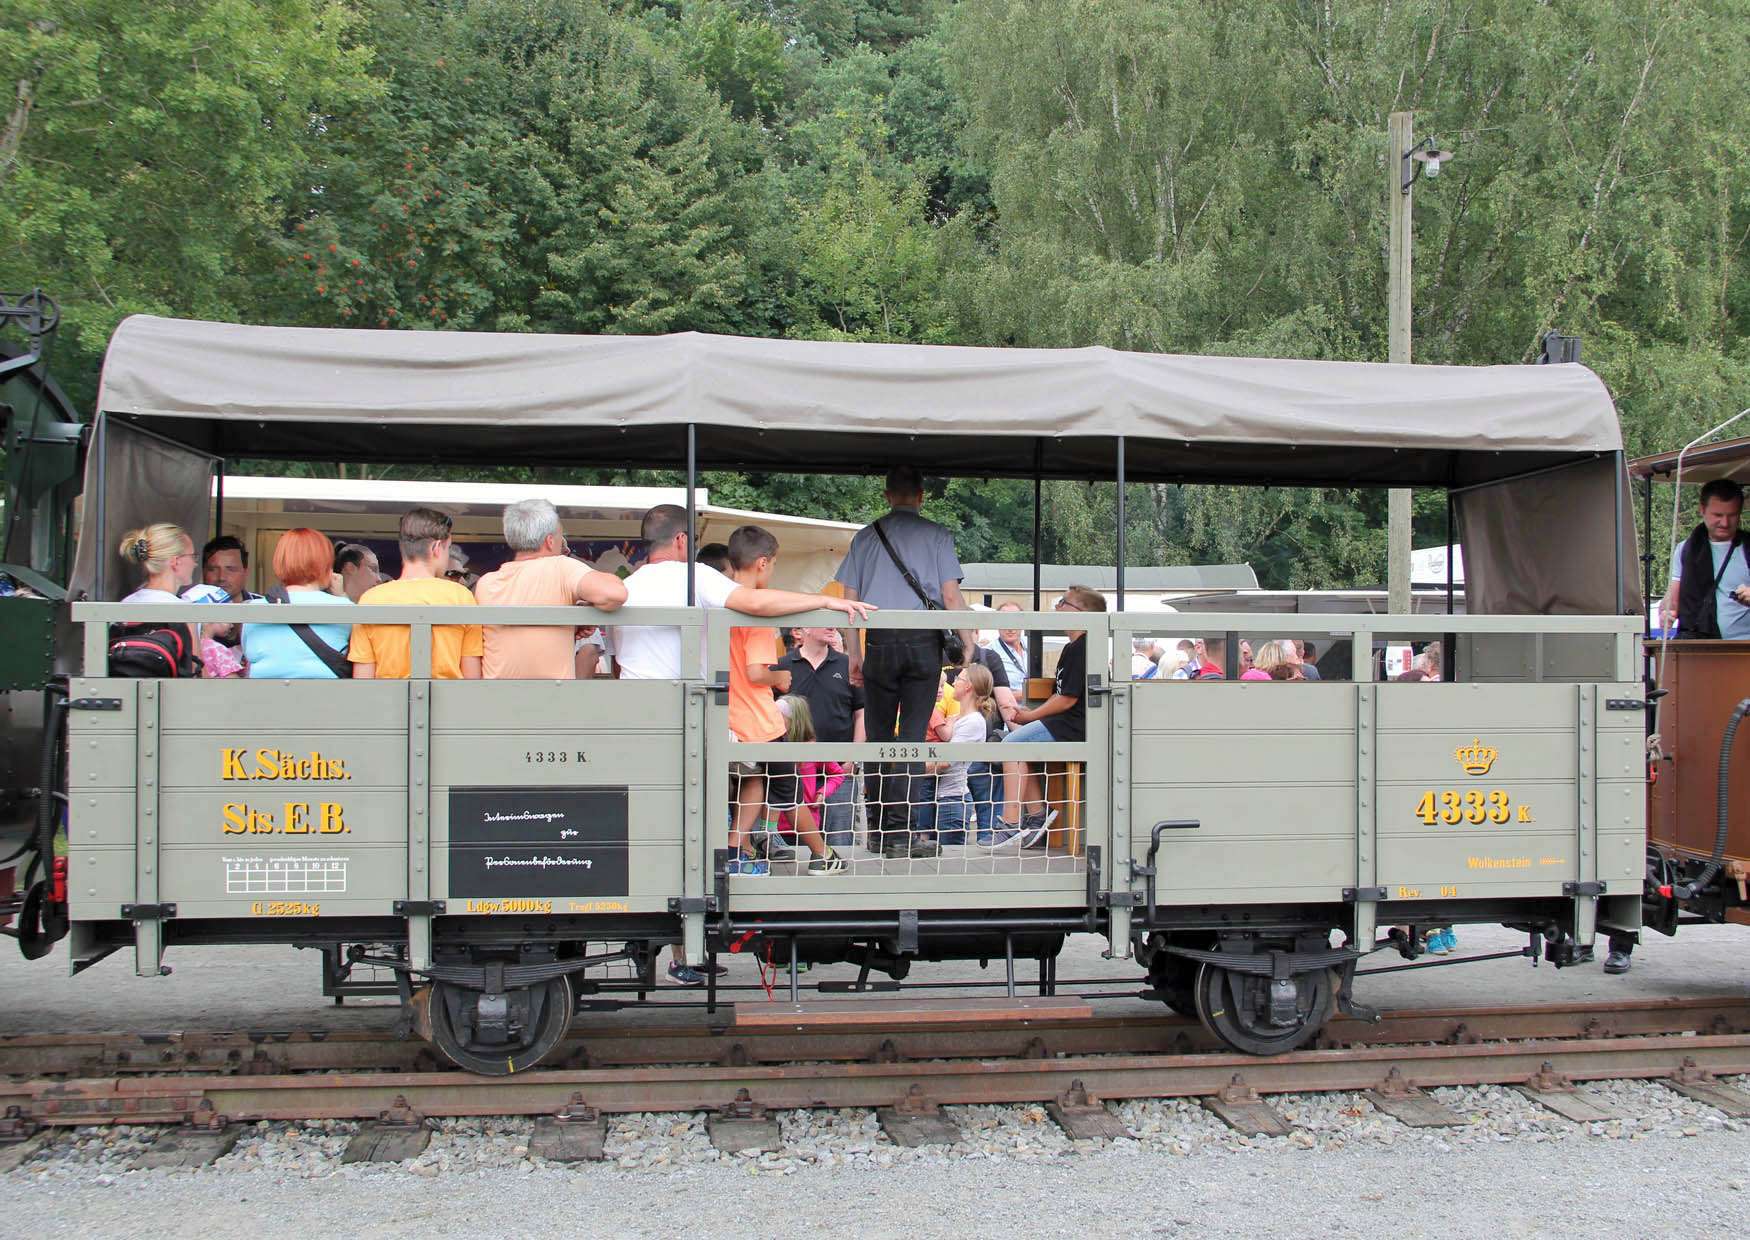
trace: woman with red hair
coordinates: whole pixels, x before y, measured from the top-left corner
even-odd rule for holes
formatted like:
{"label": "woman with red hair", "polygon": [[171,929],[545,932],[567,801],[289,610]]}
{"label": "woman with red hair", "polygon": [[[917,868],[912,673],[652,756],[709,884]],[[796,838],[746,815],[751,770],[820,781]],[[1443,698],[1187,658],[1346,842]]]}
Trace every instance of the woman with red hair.
{"label": "woman with red hair", "polygon": [[[351,624],[245,624],[242,642],[250,679],[314,679],[350,677],[347,653],[351,629]],[[286,591],[288,604],[352,607],[351,599],[329,593],[335,553],[330,539],[312,528],[296,528],[283,533],[273,555],[273,572]]]}

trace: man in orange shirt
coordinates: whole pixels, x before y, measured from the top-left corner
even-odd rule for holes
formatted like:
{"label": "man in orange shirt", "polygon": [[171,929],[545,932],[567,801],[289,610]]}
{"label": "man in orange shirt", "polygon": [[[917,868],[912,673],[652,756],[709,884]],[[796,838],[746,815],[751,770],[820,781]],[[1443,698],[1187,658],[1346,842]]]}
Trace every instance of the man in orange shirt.
{"label": "man in orange shirt", "polygon": [[[534,498],[507,505],[503,517],[504,536],[515,558],[479,579],[475,589],[476,601],[485,606],[565,606],[583,604],[614,611],[626,601],[626,584],[614,574],[595,571],[571,556],[556,508],[546,499]],[[509,626],[488,624],[484,629],[484,674],[486,679],[575,679],[575,626]]]}
{"label": "man in orange shirt", "polygon": [[[774,668],[780,656],[776,630],[770,627],[736,627],[730,631],[729,728],[732,740],[754,743],[779,741],[786,735],[786,723],[772,692],[789,693],[791,672]],[[733,857],[728,866],[731,873],[764,874],[770,871],[766,861],[744,850],[749,833],[770,799],[773,810],[795,807],[796,764],[788,762],[734,762],[731,769],[737,809],[728,842]],[[778,550],[777,538],[763,528],[749,525],[734,530],[728,542],[731,579],[741,586],[763,590],[769,587]],[[807,866],[810,875],[840,874],[846,870],[844,860],[815,833],[802,837],[811,849],[820,849]],[[763,828],[768,837],[778,829],[776,819],[768,817]]]}
{"label": "man in orange shirt", "polygon": [[[372,587],[359,598],[359,605],[440,606],[474,606],[475,598],[463,585],[443,578],[449,565],[452,523],[448,514],[418,506],[403,514],[398,531],[402,566],[399,579]],[[348,652],[355,679],[407,679],[411,674],[411,638],[408,626],[355,623]],[[480,679],[484,638],[479,624],[435,626],[432,630],[431,679]]]}

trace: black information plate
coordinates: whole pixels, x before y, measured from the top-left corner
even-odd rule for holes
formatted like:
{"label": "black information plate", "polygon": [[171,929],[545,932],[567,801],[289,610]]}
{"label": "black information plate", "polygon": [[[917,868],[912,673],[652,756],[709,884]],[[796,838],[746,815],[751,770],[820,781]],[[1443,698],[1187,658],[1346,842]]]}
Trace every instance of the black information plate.
{"label": "black information plate", "polygon": [[627,788],[454,787],[449,794],[449,892],[451,897],[625,896],[628,892],[628,838],[629,800]]}

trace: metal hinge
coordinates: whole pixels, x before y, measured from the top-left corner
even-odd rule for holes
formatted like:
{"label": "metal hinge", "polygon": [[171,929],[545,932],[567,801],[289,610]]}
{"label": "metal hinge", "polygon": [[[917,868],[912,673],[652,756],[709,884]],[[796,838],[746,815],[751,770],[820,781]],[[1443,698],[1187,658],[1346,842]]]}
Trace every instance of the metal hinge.
{"label": "metal hinge", "polygon": [[96,711],[121,711],[123,707],[123,702],[121,698],[93,698],[79,698],[68,700],[67,707],[71,710]]}
{"label": "metal hinge", "polygon": [[1111,891],[1098,894],[1099,906],[1113,908],[1138,908],[1145,906],[1146,900],[1144,896],[1137,893],[1125,891]]}
{"label": "metal hinge", "polygon": [[1563,883],[1563,895],[1571,897],[1596,897],[1606,894],[1606,884],[1601,881],[1585,881],[1579,882],[1569,881]]}
{"label": "metal hinge", "polygon": [[1612,698],[1606,700],[1606,711],[1633,711],[1645,709],[1646,704],[1642,699],[1632,698]]}
{"label": "metal hinge", "polygon": [[1380,886],[1344,888],[1342,894],[1343,902],[1350,903],[1382,902],[1388,899],[1388,888]]}
{"label": "metal hinge", "polygon": [[172,902],[157,904],[124,904],[120,906],[120,916],[124,919],[134,921],[154,921],[175,918],[178,906]]}
{"label": "metal hinge", "polygon": [[670,897],[667,902],[668,913],[680,915],[691,915],[718,912],[718,900],[714,897],[686,897],[678,898]]}
{"label": "metal hinge", "polygon": [[393,915],[407,917],[444,915],[446,911],[446,902],[441,900],[425,901],[395,900],[392,905]]}

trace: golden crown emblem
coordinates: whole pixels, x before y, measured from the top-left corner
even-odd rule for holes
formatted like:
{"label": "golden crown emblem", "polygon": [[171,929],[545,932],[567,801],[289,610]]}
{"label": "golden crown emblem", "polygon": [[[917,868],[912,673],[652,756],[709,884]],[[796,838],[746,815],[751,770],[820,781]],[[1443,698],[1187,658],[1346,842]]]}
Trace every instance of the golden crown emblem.
{"label": "golden crown emblem", "polygon": [[1480,776],[1488,773],[1498,756],[1498,750],[1493,747],[1484,746],[1478,737],[1471,745],[1457,748],[1454,752],[1457,760],[1467,774]]}

